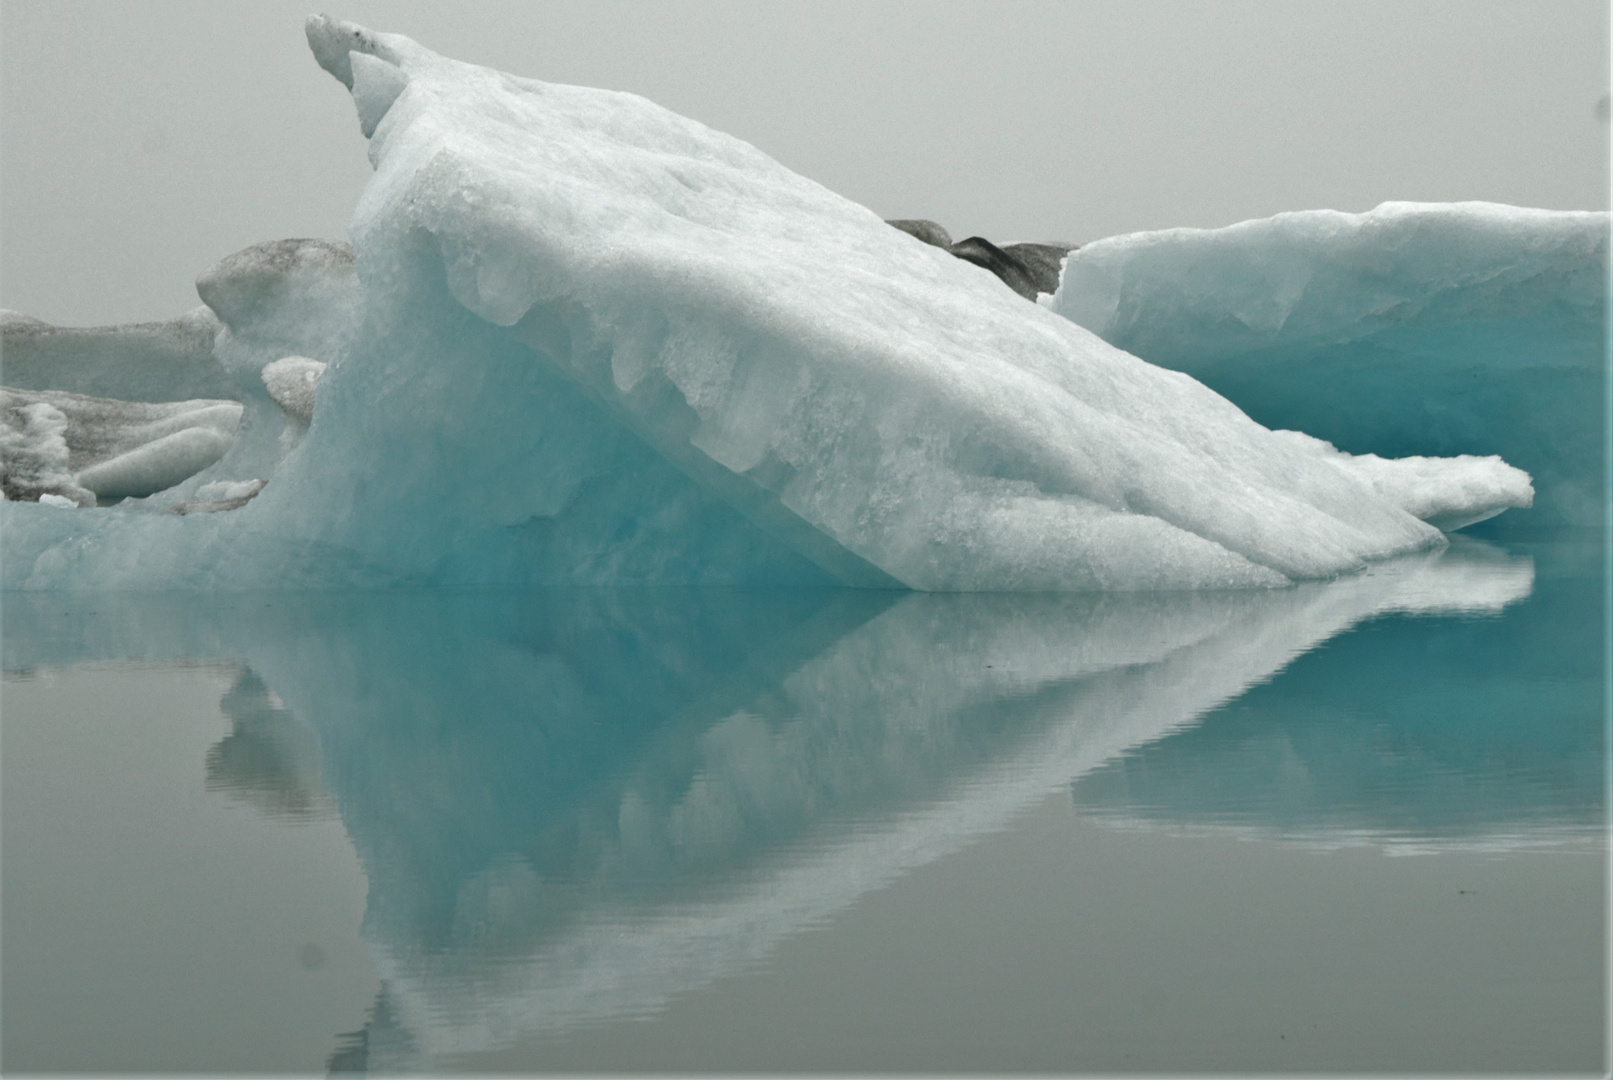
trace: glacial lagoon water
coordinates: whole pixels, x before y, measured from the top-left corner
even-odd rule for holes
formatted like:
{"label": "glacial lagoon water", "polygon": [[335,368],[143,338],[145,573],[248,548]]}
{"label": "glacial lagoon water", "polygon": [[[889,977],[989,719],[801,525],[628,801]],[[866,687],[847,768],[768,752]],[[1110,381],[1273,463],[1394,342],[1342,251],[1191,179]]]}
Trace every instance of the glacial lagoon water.
{"label": "glacial lagoon water", "polygon": [[1603,1072],[1607,1066],[1607,767],[1603,538],[1496,546],[1459,538],[1448,552],[1386,564],[1354,578],[1269,592],[1083,596],[951,596],[873,592],[466,592],[228,596],[5,594],[3,614],[1,1065],[9,1072],[863,1072]]}

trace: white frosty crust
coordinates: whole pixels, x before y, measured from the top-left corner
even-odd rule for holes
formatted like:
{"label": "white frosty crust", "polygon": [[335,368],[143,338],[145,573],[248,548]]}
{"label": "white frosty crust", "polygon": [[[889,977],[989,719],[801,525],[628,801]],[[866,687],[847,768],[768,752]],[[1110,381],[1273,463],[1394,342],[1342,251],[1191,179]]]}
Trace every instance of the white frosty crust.
{"label": "white frosty crust", "polygon": [[202,398],[219,399],[237,397],[238,390],[212,354],[220,323],[206,306],[164,322],[83,328],[54,326],[13,311],[0,311],[0,358],[4,385],[27,390],[54,390],[124,400],[158,402]]}
{"label": "white frosty crust", "polygon": [[1505,463],[1500,457],[1467,455],[1449,458],[1411,457],[1390,460],[1372,454],[1352,455],[1338,450],[1329,443],[1298,432],[1280,431],[1273,433],[1318,456],[1422,520],[1448,532],[1482,521],[1511,508],[1529,508],[1535,495],[1528,474]]}
{"label": "white frosty crust", "polygon": [[262,379],[270,396],[287,416],[305,424],[312,418],[317,384],[327,365],[323,362],[302,356],[288,356],[267,365],[262,369]]}

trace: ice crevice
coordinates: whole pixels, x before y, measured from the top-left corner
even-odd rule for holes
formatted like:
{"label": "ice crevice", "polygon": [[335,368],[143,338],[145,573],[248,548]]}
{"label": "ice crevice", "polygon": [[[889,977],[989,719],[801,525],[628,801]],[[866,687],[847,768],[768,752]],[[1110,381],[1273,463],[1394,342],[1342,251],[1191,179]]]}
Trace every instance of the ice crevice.
{"label": "ice crevice", "polygon": [[[206,377],[230,386],[238,426],[213,460],[190,446],[192,471],[107,511],[68,513],[7,501],[1,569],[6,587],[249,588],[272,584],[835,585],[953,591],[1217,589],[1277,586],[1358,571],[1370,561],[1442,546],[1444,530],[1531,505],[1530,477],[1480,446],[1379,458],[1380,447],[1266,427],[1197,379],[1133,356],[1069,316],[1087,245],[1071,254],[1052,300],[1024,302],[1051,282],[1062,245],[986,245],[1018,261],[993,270],[985,247],[957,255],[935,229],[896,228],[745,144],[631,94],[543,83],[453,61],[402,38],[315,16],[306,29],[318,63],[350,88],[375,170],[351,221],[350,242],[276,240],[231,256],[197,281],[214,336]],[[1261,333],[1284,333],[1295,318],[1272,316],[1315,282],[1302,273],[1241,305]],[[49,465],[53,418],[16,412],[5,438]]]}

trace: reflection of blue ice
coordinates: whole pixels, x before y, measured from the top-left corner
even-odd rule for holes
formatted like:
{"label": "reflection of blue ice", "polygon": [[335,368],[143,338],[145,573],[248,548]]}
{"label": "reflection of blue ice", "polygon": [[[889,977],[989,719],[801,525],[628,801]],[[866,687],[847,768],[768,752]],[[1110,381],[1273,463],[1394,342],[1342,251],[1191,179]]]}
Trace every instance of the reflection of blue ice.
{"label": "reflection of blue ice", "polygon": [[1530,593],[1532,562],[1464,544],[1330,583],[1263,592],[1064,596],[926,595],[843,591],[771,593],[409,594],[290,597],[10,597],[5,613],[7,668],[116,657],[232,657],[252,670],[233,691],[235,734],[260,751],[213,754],[214,786],[257,795],[275,766],[300,790],[322,776],[371,881],[364,931],[388,988],[376,1015],[398,1030],[360,1039],[371,1066],[418,1064],[583,1022],[656,1010],[673,995],[764,957],[787,935],[844,909],[860,896],[997,828],[1075,777],[1190,723],[1356,623],[1390,611],[1492,613]]}
{"label": "reflection of blue ice", "polygon": [[1193,728],[1119,757],[1071,786],[1076,806],[1111,821],[1136,827],[1227,828],[1315,843],[1376,843],[1404,853],[1428,846],[1538,844],[1600,834],[1606,821],[1603,641],[1595,631],[1602,609],[1599,543],[1542,548],[1534,596],[1501,619],[1384,619],[1341,637],[1295,662],[1281,677],[1212,712]]}

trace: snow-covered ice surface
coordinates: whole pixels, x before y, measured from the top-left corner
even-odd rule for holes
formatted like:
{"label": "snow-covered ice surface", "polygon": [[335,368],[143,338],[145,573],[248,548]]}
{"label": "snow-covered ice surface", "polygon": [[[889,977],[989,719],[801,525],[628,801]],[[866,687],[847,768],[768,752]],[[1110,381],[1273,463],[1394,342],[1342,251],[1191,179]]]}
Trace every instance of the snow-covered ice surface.
{"label": "snow-covered ice surface", "polygon": [[1512,530],[1603,523],[1606,505],[1603,451],[1610,218],[1606,212],[1558,212],[1479,203],[1435,204],[1387,203],[1367,213],[1297,211],[1217,229],[1174,229],[1101,239],[1072,253],[1050,307],[1139,357],[1201,378],[1269,427],[1299,429],[1348,451],[1393,456],[1496,454],[1531,474],[1540,495],[1531,514],[1503,516],[1494,528]]}
{"label": "snow-covered ice surface", "polygon": [[[65,515],[35,504],[4,504],[3,584],[8,587],[232,588],[412,583],[853,585],[948,590],[1126,590],[1273,586],[1360,570],[1368,561],[1442,545],[1441,530],[1531,502],[1528,476],[1497,460],[1355,460],[1318,441],[1269,430],[1193,378],[1147,363],[1004,288],[991,274],[911,237],[742,143],[629,94],[546,84],[444,59],[412,41],[314,17],[307,30],[316,58],[351,89],[375,171],[351,223],[352,245],[284,240],[243,251],[201,277],[197,289],[221,325],[212,353],[245,407],[240,433],[224,458],[171,490],[111,511]],[[160,514],[193,503],[202,485],[262,480],[261,493],[227,514]]]}

